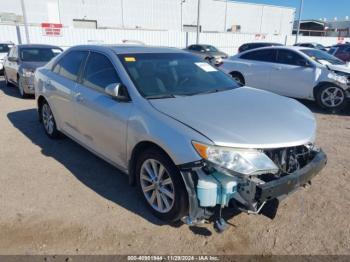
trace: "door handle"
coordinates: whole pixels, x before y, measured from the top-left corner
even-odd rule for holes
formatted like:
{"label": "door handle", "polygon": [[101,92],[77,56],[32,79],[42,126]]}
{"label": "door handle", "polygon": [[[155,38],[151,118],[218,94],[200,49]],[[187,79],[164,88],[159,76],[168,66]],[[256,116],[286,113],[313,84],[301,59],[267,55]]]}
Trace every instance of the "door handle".
{"label": "door handle", "polygon": [[78,93],[75,95],[75,99],[77,102],[81,102],[80,103],[84,101],[84,97],[80,94],[82,93]]}
{"label": "door handle", "polygon": [[45,85],[45,87],[49,89],[53,89],[53,86],[51,80],[46,80]]}

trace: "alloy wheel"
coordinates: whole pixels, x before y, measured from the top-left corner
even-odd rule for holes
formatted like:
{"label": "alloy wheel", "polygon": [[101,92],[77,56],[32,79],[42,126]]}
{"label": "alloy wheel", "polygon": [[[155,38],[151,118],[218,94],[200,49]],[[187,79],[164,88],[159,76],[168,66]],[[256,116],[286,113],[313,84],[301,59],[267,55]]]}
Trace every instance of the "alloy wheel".
{"label": "alloy wheel", "polygon": [[338,87],[329,87],[325,89],[324,89],[321,94],[321,100],[324,106],[331,108],[334,108],[339,106],[344,102],[345,98],[345,97],[344,93],[342,89]]}
{"label": "alloy wheel", "polygon": [[164,166],[158,161],[153,159],[147,159],[142,165],[140,171],[140,182],[143,193],[147,201],[151,206],[155,210],[161,213],[166,213],[170,211],[174,205],[175,199],[175,193],[174,184],[168,172]]}
{"label": "alloy wheel", "polygon": [[46,131],[49,135],[52,135],[54,131],[54,120],[52,112],[48,104],[45,103],[42,108],[42,119],[44,127]]}

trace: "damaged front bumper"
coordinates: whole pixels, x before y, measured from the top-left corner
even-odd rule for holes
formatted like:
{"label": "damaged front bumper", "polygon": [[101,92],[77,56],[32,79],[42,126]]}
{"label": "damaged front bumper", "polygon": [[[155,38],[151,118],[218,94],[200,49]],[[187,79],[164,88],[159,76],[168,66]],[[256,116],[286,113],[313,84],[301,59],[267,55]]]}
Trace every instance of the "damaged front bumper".
{"label": "damaged front bumper", "polygon": [[324,152],[321,151],[316,154],[314,158],[308,165],[292,174],[290,174],[279,179],[268,183],[257,185],[257,187],[255,199],[259,202],[264,202],[272,199],[284,197],[294,191],[300,187],[305,185],[309,183],[313,177],[317,175],[324,167],[327,161],[327,158]]}
{"label": "damaged front bumper", "polygon": [[[313,152],[313,157],[308,164],[291,174],[281,174],[278,178],[267,181],[255,176],[237,176],[210,168],[203,162],[197,162],[194,166],[188,165],[180,167],[181,173],[184,180],[189,197],[189,215],[183,220],[188,224],[195,224],[205,220],[209,219],[215,215],[215,207],[225,208],[232,202],[242,211],[255,214],[262,213],[263,207],[270,203],[278,203],[284,198],[310,182],[325,166],[327,162],[327,155],[321,150]],[[203,185],[208,187],[207,196],[203,192]]]}

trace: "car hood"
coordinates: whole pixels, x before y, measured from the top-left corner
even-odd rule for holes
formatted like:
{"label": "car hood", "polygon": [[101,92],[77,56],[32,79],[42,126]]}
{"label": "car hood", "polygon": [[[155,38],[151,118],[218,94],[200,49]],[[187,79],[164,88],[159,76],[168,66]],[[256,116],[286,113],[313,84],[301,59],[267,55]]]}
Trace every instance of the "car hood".
{"label": "car hood", "polygon": [[38,68],[43,66],[48,62],[22,62],[21,65],[22,69],[26,69],[34,71]]}
{"label": "car hood", "polygon": [[336,71],[344,72],[345,73],[350,74],[350,66],[348,65],[334,65],[331,64],[327,65],[329,69]]}
{"label": "car hood", "polygon": [[277,95],[272,93],[247,87],[243,87],[227,91],[215,93],[165,99],[153,100],[149,101],[157,110],[186,125],[210,139],[216,145],[233,147],[250,148],[259,148],[263,149],[270,148],[291,147],[306,144],[314,141],[316,129],[316,122],[312,113],[304,106],[295,100]]}

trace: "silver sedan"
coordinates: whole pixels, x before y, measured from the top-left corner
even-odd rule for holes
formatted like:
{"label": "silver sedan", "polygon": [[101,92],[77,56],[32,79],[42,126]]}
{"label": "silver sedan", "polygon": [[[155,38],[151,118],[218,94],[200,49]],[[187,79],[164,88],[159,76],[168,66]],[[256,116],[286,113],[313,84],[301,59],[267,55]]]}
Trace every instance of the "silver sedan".
{"label": "silver sedan", "polygon": [[313,114],[297,101],[267,92],[247,87],[240,87],[231,77],[195,56],[177,49],[140,46],[89,46],[72,47],[36,71],[34,82],[39,115],[48,136],[54,138],[64,134],[123,171],[129,176],[130,183],[137,185],[147,204],[156,216],[167,221],[182,220],[190,224],[196,223],[215,215],[219,217],[217,225],[222,226],[221,212],[216,211],[233,204],[242,211],[261,214],[264,206],[271,205],[277,210],[277,203],[285,196],[306,184],[323,168],[326,162],[326,155],[314,145],[316,126]]}

